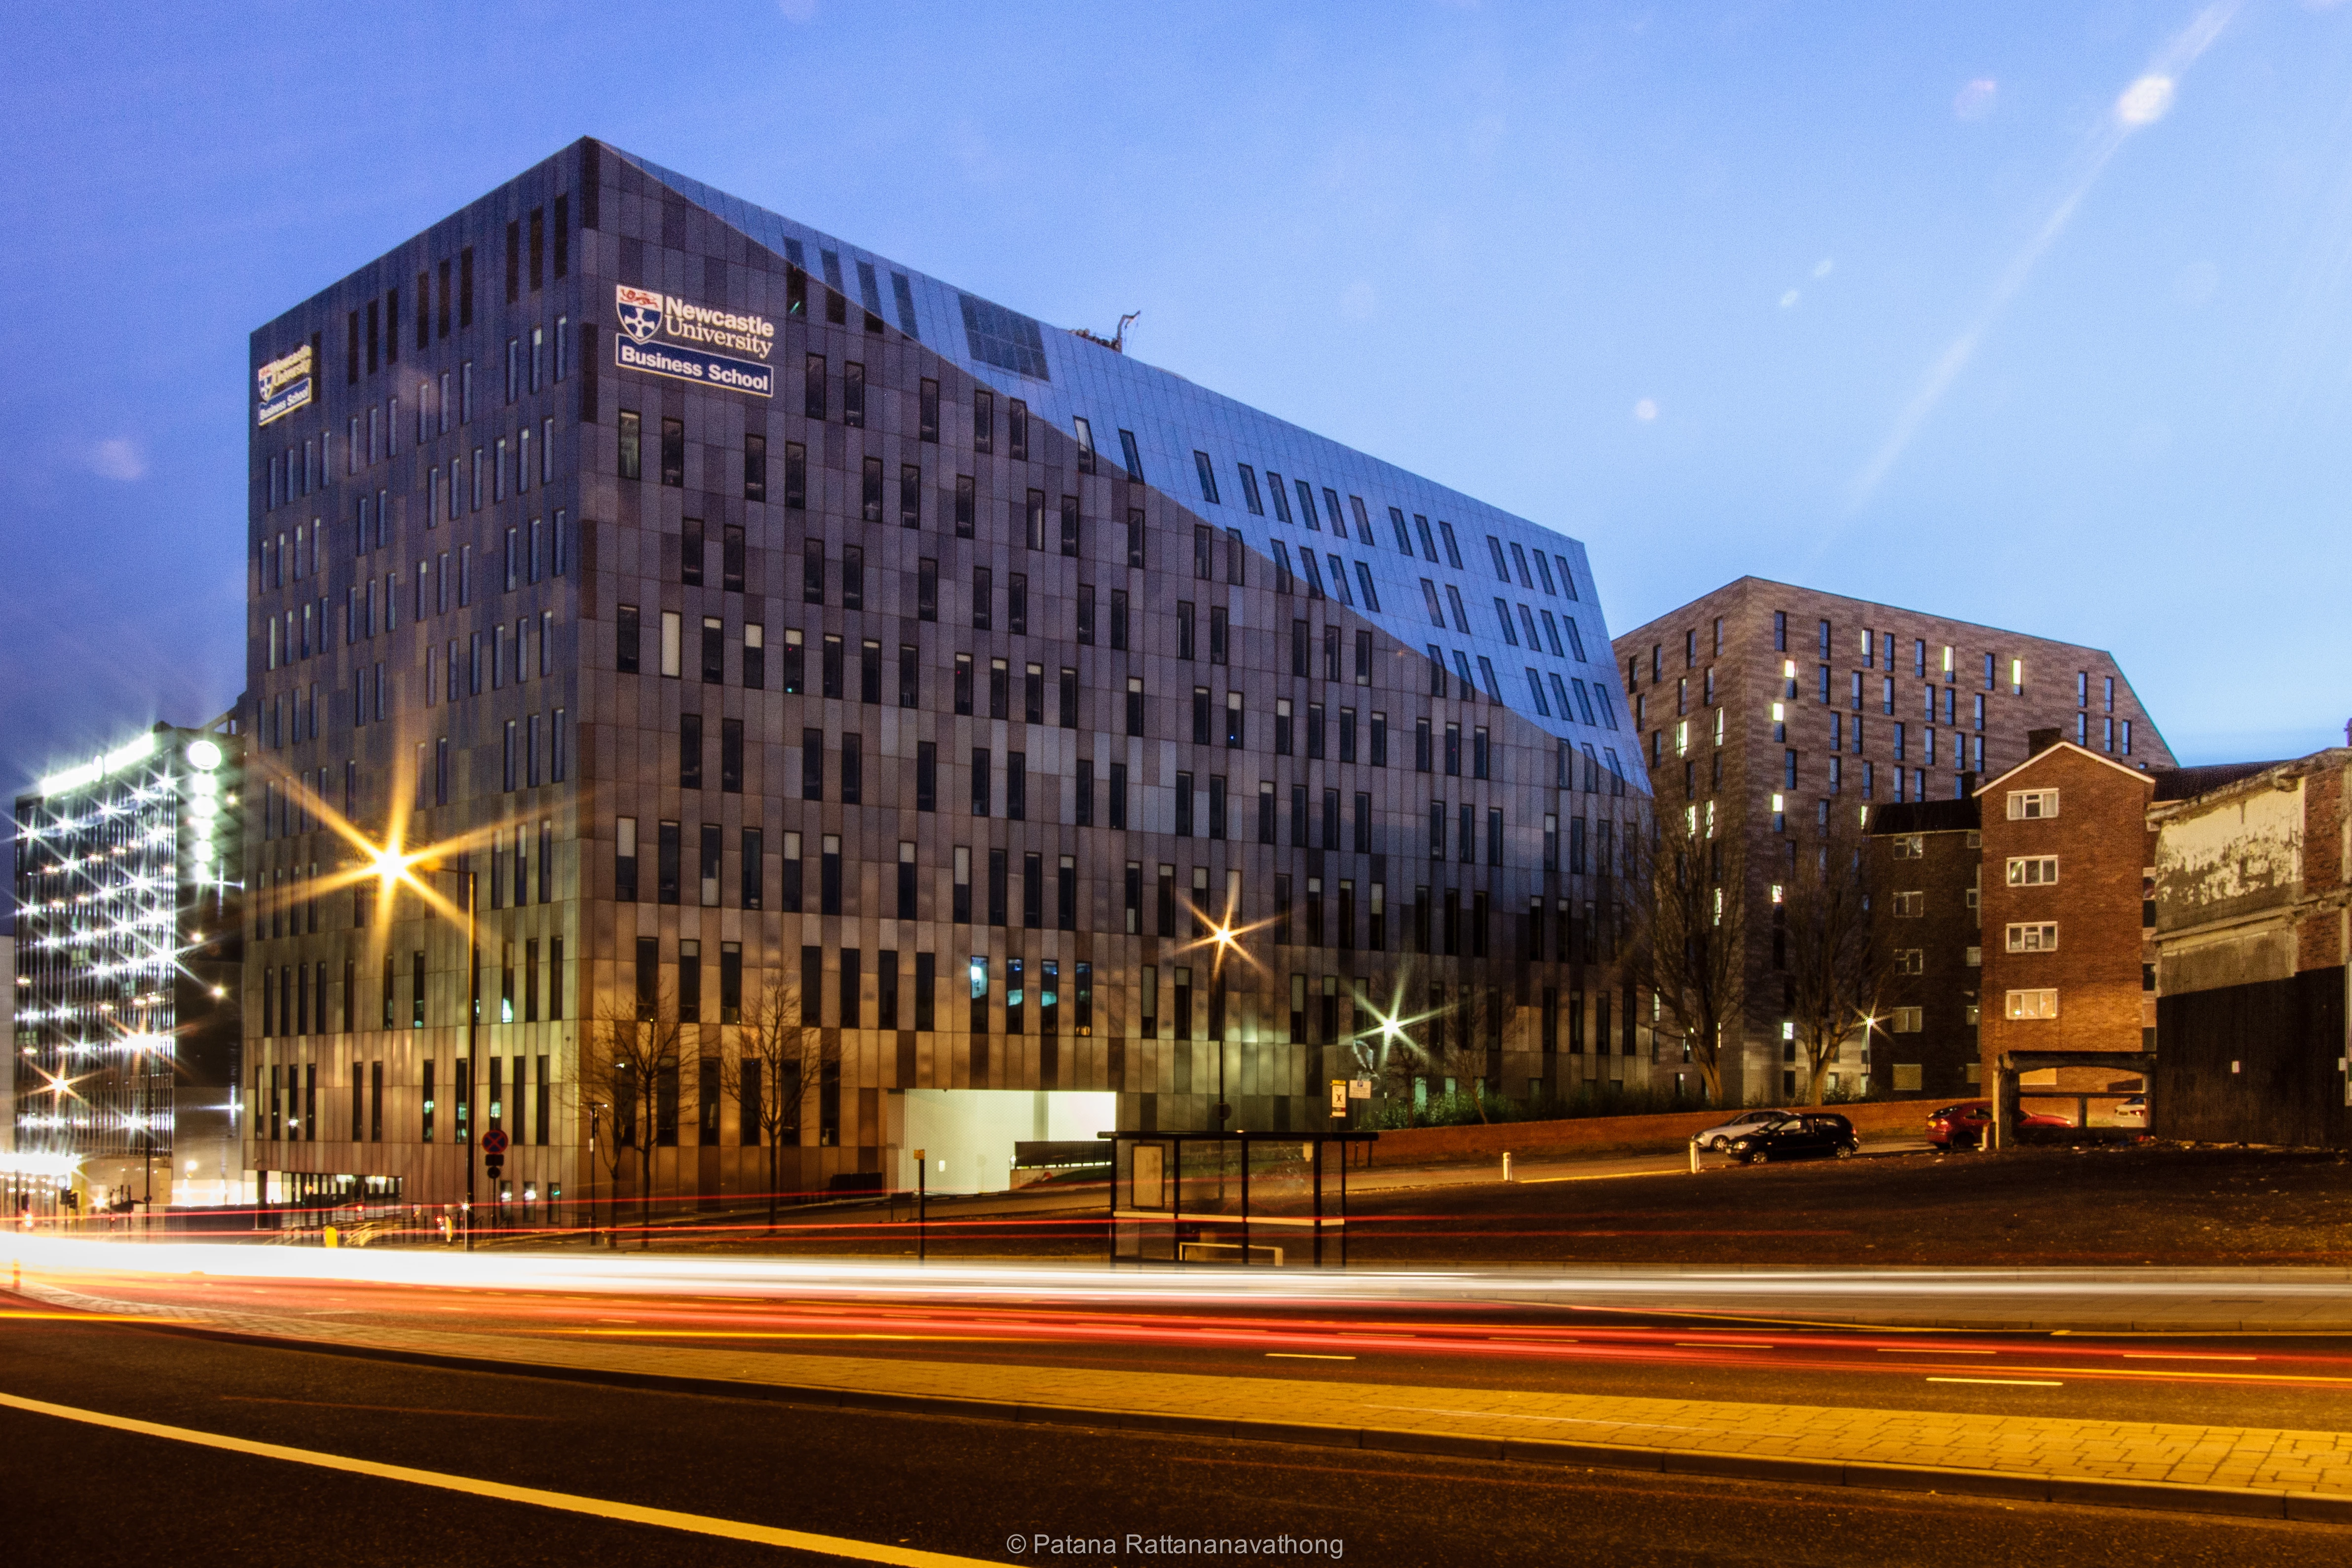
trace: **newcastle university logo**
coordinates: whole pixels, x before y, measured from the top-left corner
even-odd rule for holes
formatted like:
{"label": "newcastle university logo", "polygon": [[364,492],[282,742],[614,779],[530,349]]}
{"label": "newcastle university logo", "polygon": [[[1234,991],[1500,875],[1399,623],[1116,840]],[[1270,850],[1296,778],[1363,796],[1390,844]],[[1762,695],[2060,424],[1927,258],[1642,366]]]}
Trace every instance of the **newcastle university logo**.
{"label": "newcastle university logo", "polygon": [[650,341],[661,331],[664,310],[664,297],[661,293],[616,285],[616,306],[620,328],[633,341],[642,344]]}
{"label": "newcastle university logo", "polygon": [[619,331],[614,338],[615,366],[763,397],[773,395],[773,370],[765,363],[774,348],[775,327],[769,320],[672,298],[659,292],[616,284],[615,300]]}

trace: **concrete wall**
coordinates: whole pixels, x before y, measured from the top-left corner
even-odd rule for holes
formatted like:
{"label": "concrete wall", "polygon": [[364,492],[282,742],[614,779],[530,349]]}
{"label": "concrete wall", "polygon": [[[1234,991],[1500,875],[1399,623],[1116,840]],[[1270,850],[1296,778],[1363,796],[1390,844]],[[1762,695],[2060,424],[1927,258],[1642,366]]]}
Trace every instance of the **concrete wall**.
{"label": "concrete wall", "polygon": [[2152,1130],[2166,1136],[2200,1141],[2343,1147],[2352,1144],[2352,1082],[2346,1074],[2347,910],[2343,793],[2352,749],[2331,749],[2183,800],[2160,804],[2147,813],[2156,829],[2158,1063],[2151,1102]]}

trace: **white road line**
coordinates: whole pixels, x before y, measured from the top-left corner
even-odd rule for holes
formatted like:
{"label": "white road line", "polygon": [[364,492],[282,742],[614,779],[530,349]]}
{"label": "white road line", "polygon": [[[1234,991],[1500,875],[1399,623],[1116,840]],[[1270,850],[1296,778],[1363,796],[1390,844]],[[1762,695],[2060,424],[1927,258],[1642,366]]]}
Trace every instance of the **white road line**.
{"label": "white road line", "polygon": [[914,1550],[485,1480],[205,1432],[0,1394],[0,1405],[94,1426],[207,1447],[622,1521],[777,1546],[856,1561],[918,1568],[977,1568],[987,1560]]}
{"label": "white road line", "polygon": [[1265,1352],[1266,1359],[1308,1359],[1351,1362],[1359,1358],[1353,1355],[1331,1354],[1303,1352]]}
{"label": "white road line", "polygon": [[1924,1380],[1934,1383],[2056,1387],[2064,1385],[2062,1381],[2045,1380],[1937,1376],[1930,1375]]}

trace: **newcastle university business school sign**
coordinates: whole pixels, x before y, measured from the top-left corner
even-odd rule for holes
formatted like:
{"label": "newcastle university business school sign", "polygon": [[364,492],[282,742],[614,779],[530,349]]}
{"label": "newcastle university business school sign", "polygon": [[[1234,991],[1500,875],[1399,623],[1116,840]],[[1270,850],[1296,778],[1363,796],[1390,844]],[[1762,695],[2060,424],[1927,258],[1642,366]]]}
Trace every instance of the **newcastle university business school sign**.
{"label": "newcastle university business school sign", "polygon": [[772,396],[774,371],[766,362],[774,346],[775,326],[765,319],[698,306],[655,291],[616,285],[616,307],[620,330],[614,336],[616,366],[765,397]]}

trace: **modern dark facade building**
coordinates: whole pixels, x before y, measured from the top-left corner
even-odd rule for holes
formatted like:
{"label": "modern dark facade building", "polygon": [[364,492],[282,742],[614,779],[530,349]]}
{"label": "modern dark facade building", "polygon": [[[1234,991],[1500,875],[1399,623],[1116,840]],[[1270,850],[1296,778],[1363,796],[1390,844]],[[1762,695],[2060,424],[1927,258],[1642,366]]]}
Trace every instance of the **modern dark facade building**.
{"label": "modern dark facade building", "polygon": [[[256,331],[249,612],[251,725],[267,777],[253,803],[248,1162],[278,1194],[373,1187],[435,1203],[465,1192],[471,1135],[495,1125],[513,1141],[494,1195],[519,1204],[580,1198],[600,1028],[646,1012],[679,1025],[680,1056],[624,1109],[624,1135],[654,1144],[656,1194],[756,1192],[768,1179],[760,1130],[733,1087],[746,1014],[780,986],[803,1024],[810,1084],[783,1180],[806,1188],[851,1173],[910,1183],[906,1151],[930,1151],[933,1187],[998,1185],[1013,1138],[1087,1136],[1104,1127],[1294,1129],[1328,1125],[1329,1080],[1374,1077],[1393,1093],[1443,1093],[1448,1078],[1517,1095],[1648,1073],[1645,1011],[1619,977],[1610,873],[1643,793],[1591,567],[1576,542],[605,145],[582,141]],[[476,889],[477,957],[446,912],[350,885],[373,845],[395,837]]]}
{"label": "modern dark facade building", "polygon": [[[2100,650],[1745,576],[1617,638],[1615,645],[1655,795],[1664,807],[1694,805],[1736,851],[1726,856],[1748,900],[1743,1040],[1721,1050],[1726,1098],[1736,1101],[1770,1101],[1800,1092],[1801,1069],[1784,1011],[1787,977],[1772,964],[1769,943],[1771,888],[1787,882],[1809,834],[1817,835],[1834,811],[1969,798],[1979,782],[2026,759],[2032,730],[2053,729],[2084,750],[2134,769],[2170,768],[2172,756],[2112,657]],[[1950,1096],[1953,1086],[1926,1079],[1916,1089],[1894,1090],[1883,1076],[1857,1087],[1878,1092]]]}
{"label": "modern dark facade building", "polygon": [[16,800],[14,889],[16,920],[12,1103],[16,1153],[69,1160],[50,1169],[89,1205],[218,1205],[245,1195],[236,1101],[240,1042],[236,993],[243,939],[240,890],[243,745],[227,715],[201,730],[160,724],[93,758],[50,773]]}

